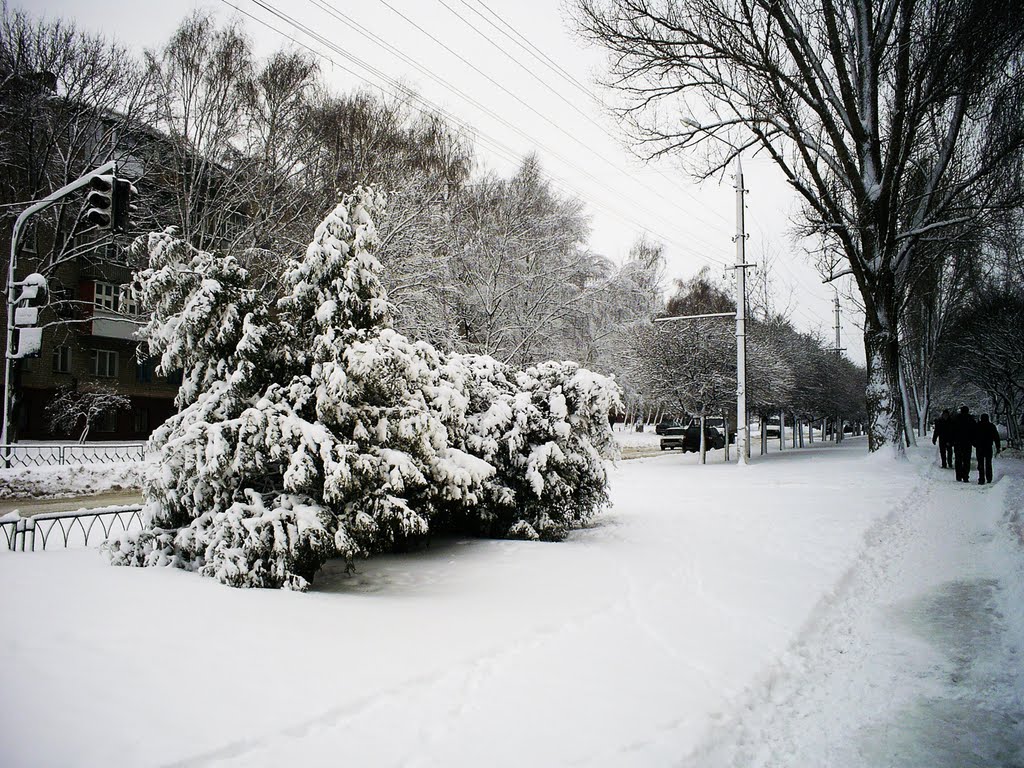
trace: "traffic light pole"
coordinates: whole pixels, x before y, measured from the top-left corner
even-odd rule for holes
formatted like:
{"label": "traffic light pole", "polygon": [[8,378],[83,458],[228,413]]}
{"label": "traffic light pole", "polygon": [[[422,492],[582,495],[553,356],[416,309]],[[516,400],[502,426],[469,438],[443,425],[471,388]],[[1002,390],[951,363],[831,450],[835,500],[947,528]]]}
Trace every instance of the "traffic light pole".
{"label": "traffic light pole", "polygon": [[4,466],[9,466],[10,423],[12,418],[13,392],[13,359],[11,355],[15,325],[16,284],[15,275],[21,235],[29,219],[36,214],[55,205],[68,195],[88,185],[93,177],[98,174],[113,173],[116,177],[117,167],[116,161],[110,161],[36,202],[21,212],[14,224],[11,241],[11,247],[5,291],[7,300],[7,323],[4,362],[4,389],[2,423],[0,430],[0,448],[3,452]]}

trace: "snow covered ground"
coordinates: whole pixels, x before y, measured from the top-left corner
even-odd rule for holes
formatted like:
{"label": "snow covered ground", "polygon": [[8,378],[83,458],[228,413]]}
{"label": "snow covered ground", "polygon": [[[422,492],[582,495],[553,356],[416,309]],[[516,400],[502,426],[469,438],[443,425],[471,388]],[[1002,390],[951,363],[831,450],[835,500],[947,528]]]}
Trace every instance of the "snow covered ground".
{"label": "snow covered ground", "polygon": [[353,576],[330,564],[308,594],[232,589],[178,570],[111,568],[92,549],[0,554],[4,631],[0,640],[0,731],[5,765],[333,766],[343,761],[366,766],[750,766],[1011,766],[1024,764],[1024,537],[1024,468],[1019,460],[997,459],[994,486],[962,486],[933,465],[934,452],[921,448],[905,465],[865,455],[863,439],[767,455],[745,469],[675,453],[620,463],[612,475],[613,508],[562,544],[440,540],[422,553],[366,560]]}

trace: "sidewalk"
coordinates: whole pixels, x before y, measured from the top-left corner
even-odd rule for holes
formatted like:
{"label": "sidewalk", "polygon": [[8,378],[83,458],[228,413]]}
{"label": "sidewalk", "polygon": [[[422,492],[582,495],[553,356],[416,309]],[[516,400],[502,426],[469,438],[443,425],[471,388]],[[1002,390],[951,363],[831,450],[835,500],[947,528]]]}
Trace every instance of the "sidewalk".
{"label": "sidewalk", "polygon": [[0,517],[16,510],[26,517],[42,513],[72,511],[84,508],[89,509],[112,506],[138,505],[142,503],[142,493],[136,489],[117,490],[88,495],[81,495],[61,497],[31,498],[0,499]]}
{"label": "sidewalk", "polygon": [[866,555],[810,621],[803,637],[782,660],[770,682],[738,720],[728,723],[729,737],[718,731],[692,764],[733,768],[740,766],[827,765],[831,768],[982,768],[1024,765],[1024,676],[1018,656],[1024,645],[1024,557],[1020,515],[1024,494],[1024,468],[1018,460],[999,461],[995,483],[989,486],[960,485],[935,465],[921,468],[929,483],[912,504],[897,509],[873,535]]}

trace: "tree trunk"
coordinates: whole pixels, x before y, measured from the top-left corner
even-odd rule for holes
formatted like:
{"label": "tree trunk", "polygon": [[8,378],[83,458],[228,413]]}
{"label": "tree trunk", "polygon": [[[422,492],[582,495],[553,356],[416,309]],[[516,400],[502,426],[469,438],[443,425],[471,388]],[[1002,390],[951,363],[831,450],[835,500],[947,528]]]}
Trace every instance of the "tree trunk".
{"label": "tree trunk", "polygon": [[899,368],[899,389],[902,406],[903,430],[904,439],[907,446],[916,446],[916,435],[913,424],[913,420],[908,388],[908,384],[904,369],[904,365],[900,361]]}
{"label": "tree trunk", "polygon": [[896,334],[885,327],[879,327],[878,321],[868,318],[868,326],[865,330],[864,338],[868,375],[866,402],[868,417],[867,429],[869,450],[873,452],[888,446],[892,448],[896,456],[905,457],[905,446],[903,440],[903,402],[900,394],[899,347]]}
{"label": "tree trunk", "polygon": [[702,414],[699,421],[700,435],[700,440],[699,444],[700,448],[700,464],[706,464],[706,454],[707,448],[705,436],[705,416]]}

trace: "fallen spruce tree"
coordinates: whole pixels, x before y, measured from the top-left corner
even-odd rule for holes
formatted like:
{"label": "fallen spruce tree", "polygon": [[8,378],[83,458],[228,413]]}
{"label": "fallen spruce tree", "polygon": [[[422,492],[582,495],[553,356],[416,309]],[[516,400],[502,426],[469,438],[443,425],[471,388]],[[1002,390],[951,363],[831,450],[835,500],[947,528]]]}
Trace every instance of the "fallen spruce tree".
{"label": "fallen spruce tree", "polygon": [[140,333],[163,374],[182,371],[177,413],[152,434],[144,487],[143,528],[112,539],[104,548],[113,565],[181,566],[233,586],[306,589],[326,560],[405,548],[439,532],[556,541],[591,518],[607,501],[607,479],[602,457],[614,450],[607,414],[620,403],[615,382],[568,362],[547,362],[519,371],[486,356],[443,354],[427,343],[411,341],[388,327],[392,310],[381,282],[373,215],[384,201],[370,189],[358,188],[322,222],[304,256],[284,269],[277,302],[269,301],[234,258],[198,251],[169,232],[153,234],[135,246],[148,250],[149,268],[135,276],[132,293],[153,317]]}

